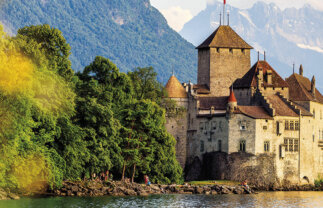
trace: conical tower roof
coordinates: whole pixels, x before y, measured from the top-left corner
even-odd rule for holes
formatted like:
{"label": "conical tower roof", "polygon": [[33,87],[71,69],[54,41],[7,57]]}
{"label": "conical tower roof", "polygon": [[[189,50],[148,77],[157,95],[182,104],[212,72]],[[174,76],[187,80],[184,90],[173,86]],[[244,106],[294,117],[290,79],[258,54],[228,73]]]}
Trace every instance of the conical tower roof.
{"label": "conical tower roof", "polygon": [[229,26],[222,25],[217,28],[201,45],[197,47],[197,49],[208,48],[227,48],[246,49],[252,49],[254,48],[247,43]]}
{"label": "conical tower roof", "polygon": [[238,102],[237,101],[233,90],[231,88],[230,93],[230,95],[228,99],[228,103]]}
{"label": "conical tower roof", "polygon": [[177,78],[173,75],[172,75],[168,81],[165,87],[165,88],[168,93],[169,98],[187,98],[187,93],[183,86],[182,85]]}

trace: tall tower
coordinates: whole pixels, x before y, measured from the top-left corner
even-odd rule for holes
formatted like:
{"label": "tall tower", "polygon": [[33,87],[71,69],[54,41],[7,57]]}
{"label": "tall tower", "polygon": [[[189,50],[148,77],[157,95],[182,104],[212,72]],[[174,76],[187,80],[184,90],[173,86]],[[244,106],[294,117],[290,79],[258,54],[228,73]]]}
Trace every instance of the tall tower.
{"label": "tall tower", "polygon": [[177,106],[181,107],[185,109],[184,115],[172,117],[168,116],[168,111],[166,114],[167,118],[166,119],[166,128],[169,133],[173,135],[176,140],[176,157],[183,169],[185,167],[187,152],[186,148],[187,142],[188,119],[186,110],[188,109],[188,95],[185,89],[176,77],[172,75],[166,85],[165,88],[168,94],[168,98],[176,102]]}
{"label": "tall tower", "polygon": [[250,50],[254,49],[248,44],[229,26],[223,26],[218,27],[201,45],[197,47],[198,51],[198,84],[205,85],[209,87],[212,96],[229,96],[229,88],[235,80],[242,77],[250,68]]}

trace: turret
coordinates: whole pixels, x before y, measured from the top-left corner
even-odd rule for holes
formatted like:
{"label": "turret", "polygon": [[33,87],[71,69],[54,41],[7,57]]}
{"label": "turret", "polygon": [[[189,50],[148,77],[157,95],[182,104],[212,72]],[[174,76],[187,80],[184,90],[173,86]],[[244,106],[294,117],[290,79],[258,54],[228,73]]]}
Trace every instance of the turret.
{"label": "turret", "polygon": [[235,96],[234,93],[233,89],[230,90],[230,95],[228,99],[228,107],[227,107],[229,112],[231,113],[235,110],[237,109],[237,101]]}

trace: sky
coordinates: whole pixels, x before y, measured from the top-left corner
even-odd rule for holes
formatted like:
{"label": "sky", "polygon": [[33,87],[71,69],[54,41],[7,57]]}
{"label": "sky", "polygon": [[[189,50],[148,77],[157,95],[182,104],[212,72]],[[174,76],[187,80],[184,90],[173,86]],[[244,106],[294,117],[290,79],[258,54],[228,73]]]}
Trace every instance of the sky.
{"label": "sky", "polygon": [[[217,1],[222,2],[224,0],[151,0],[151,4],[159,10],[165,17],[167,19],[168,23],[174,30],[179,31],[183,28],[184,24],[187,22],[200,12],[206,8],[207,4],[212,4]],[[269,3],[275,3],[282,9],[289,7],[293,7],[300,8],[305,4],[309,4],[315,8],[323,11],[323,0],[227,0],[227,4],[234,6],[242,9],[249,8],[257,1],[263,1]]]}

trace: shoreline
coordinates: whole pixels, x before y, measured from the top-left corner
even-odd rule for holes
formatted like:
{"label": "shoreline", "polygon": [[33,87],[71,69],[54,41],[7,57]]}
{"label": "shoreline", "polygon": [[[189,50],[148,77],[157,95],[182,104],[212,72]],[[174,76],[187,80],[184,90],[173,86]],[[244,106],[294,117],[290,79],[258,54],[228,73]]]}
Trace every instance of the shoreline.
{"label": "shoreline", "polygon": [[[218,184],[210,185],[175,185],[177,184],[170,185],[152,184],[148,186],[144,184],[132,183],[128,183],[120,181],[99,182],[95,181],[83,181],[79,182],[65,181],[60,189],[49,190],[42,193],[33,194],[28,196],[47,197],[55,196],[60,197],[88,197],[111,196],[145,196],[165,194],[203,195],[223,195],[232,194],[237,195],[252,194],[256,194],[259,192],[278,192],[301,191],[323,191],[323,187],[317,187],[310,185],[305,185],[299,186],[295,185],[276,188],[272,187],[257,187],[251,186],[247,188],[240,185],[222,185]],[[27,196],[13,193],[8,190],[0,189],[0,200],[9,200],[11,199],[16,200],[20,199],[20,196]]]}

